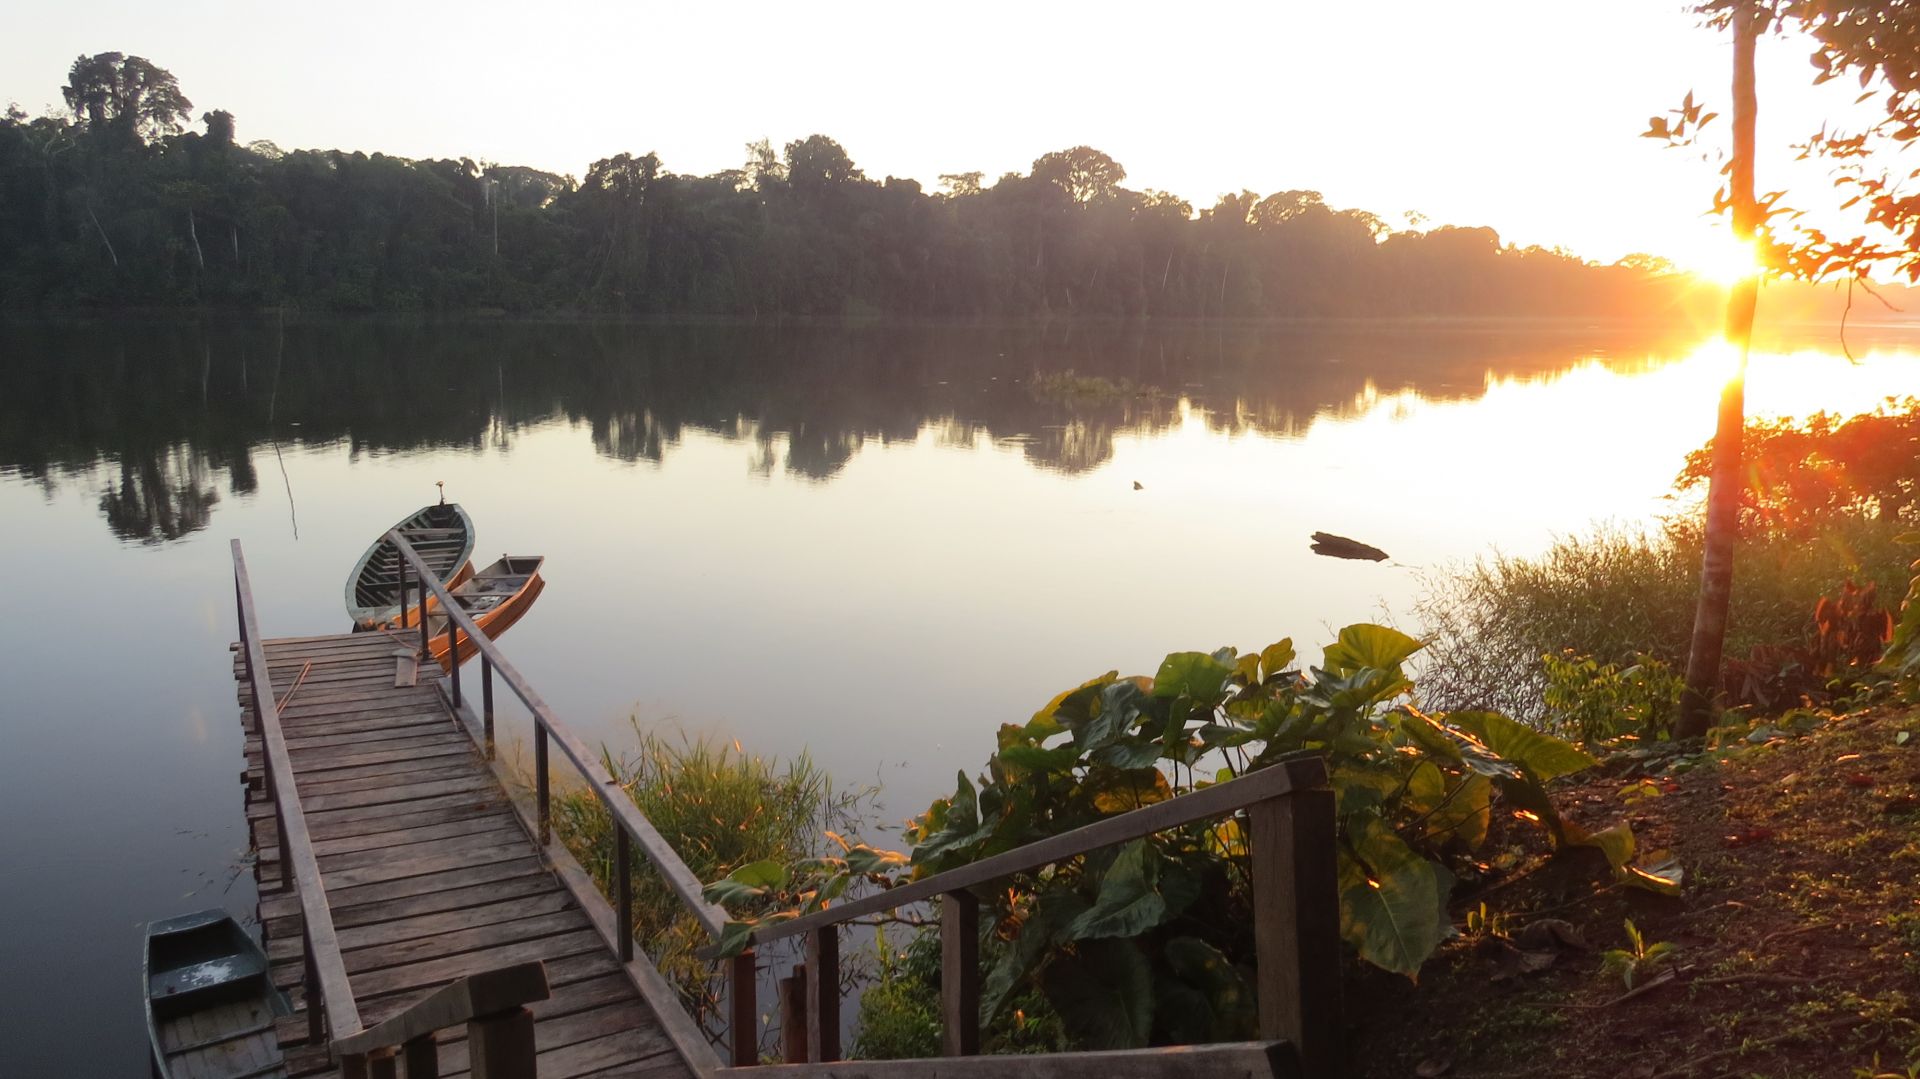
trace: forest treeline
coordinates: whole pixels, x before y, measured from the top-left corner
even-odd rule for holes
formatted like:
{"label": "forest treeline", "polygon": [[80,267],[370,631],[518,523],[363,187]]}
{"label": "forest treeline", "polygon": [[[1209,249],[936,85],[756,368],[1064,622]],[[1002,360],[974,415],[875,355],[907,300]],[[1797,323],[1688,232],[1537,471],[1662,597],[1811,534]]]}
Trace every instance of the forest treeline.
{"label": "forest treeline", "polygon": [[749,145],[742,167],[704,176],[673,173],[651,152],[596,160],[581,180],[528,167],[329,150],[283,151],[267,141],[242,142],[231,112],[195,112],[172,74],[139,57],[108,53],[77,59],[62,92],[67,114],[32,117],[12,106],[0,120],[0,308],[15,310],[164,306],[267,307],[352,311],[484,309],[732,316],[808,315],[1045,316],[1652,315],[1686,301],[1693,282],[1651,256],[1596,266],[1562,251],[1504,245],[1491,228],[1393,229],[1374,213],[1330,207],[1316,191],[1233,192],[1200,209],[1167,192],[1124,188],[1125,169],[1105,153],[1083,146],[1042,155],[1025,175],[948,174],[934,193],[909,178],[870,179],[835,140],[819,134],[775,148],[765,140]]}

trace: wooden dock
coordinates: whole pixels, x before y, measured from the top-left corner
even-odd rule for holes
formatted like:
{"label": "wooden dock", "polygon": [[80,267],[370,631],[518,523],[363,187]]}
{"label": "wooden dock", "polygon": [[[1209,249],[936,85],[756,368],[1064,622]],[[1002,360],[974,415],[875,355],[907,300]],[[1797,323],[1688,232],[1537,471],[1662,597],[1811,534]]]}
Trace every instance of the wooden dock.
{"label": "wooden dock", "polygon": [[[386,536],[401,556],[396,583],[404,626],[409,594],[440,604],[439,631],[421,617],[413,630],[263,639],[239,542],[233,542],[239,639],[234,666],[246,736],[246,811],[257,856],[261,923],[274,978],[297,1010],[274,1026],[282,1058],[223,1075],[387,1079],[471,1075],[483,1079],[634,1076],[644,1079],[731,1079],[757,1073],[789,1079],[1182,1079],[1187,1076],[1338,1079],[1342,1069],[1333,793],[1319,757],[1293,758],[1197,793],[1125,812],[961,866],[752,931],[742,952],[724,954],[728,913],[705,899],[699,879],[617,783],[395,530]],[[1249,865],[1254,895],[1259,1041],[1001,1058],[980,1057],[980,889],[1157,832],[1231,814],[1250,830]],[[855,920],[919,902],[938,904],[944,1057],[905,1061],[842,1060],[840,933]],[[653,872],[704,932],[726,987],[725,1061],[634,941],[633,873]],[[550,829],[551,772],[565,766],[609,814],[613,843],[611,903]],[[798,936],[806,962],[779,980],[778,1068],[766,1070],[755,947]],[[530,714],[533,757],[530,793],[494,759],[496,684],[504,686]],[[448,656],[469,645],[479,659],[477,703],[457,664],[443,674],[427,634],[443,632]]]}
{"label": "wooden dock", "polygon": [[[674,1079],[694,1074],[620,962],[512,810],[500,780],[429,678],[395,677],[414,662],[397,658],[404,642],[382,632],[263,641],[264,653],[299,797],[354,1000],[367,1027],[392,1017],[453,979],[532,960],[544,961],[552,993],[532,1007],[541,1076],[644,1076]],[[250,832],[259,855],[260,913],[277,984],[290,992],[301,1012],[279,1023],[288,1076],[336,1074],[323,1047],[304,1053],[309,1025],[301,986],[305,968],[300,897],[281,888],[284,872],[273,800],[264,790],[262,733],[246,703],[244,663],[236,661],[247,734]],[[469,1065],[464,1029],[453,1029],[439,1039],[440,1074],[465,1074]]]}

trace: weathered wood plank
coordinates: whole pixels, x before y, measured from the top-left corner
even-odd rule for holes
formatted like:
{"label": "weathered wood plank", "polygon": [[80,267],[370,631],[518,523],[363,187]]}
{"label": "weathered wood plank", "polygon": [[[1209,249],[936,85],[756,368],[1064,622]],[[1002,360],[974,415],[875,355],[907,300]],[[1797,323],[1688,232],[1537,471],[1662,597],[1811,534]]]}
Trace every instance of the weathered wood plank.
{"label": "weathered wood plank", "polygon": [[901,1060],[849,1061],[720,1069],[715,1075],[724,1079],[1005,1079],[1012,1075],[1024,1079],[1242,1079],[1318,1079],[1295,1070],[1285,1043],[1252,1042],[1170,1047],[1138,1050]]}

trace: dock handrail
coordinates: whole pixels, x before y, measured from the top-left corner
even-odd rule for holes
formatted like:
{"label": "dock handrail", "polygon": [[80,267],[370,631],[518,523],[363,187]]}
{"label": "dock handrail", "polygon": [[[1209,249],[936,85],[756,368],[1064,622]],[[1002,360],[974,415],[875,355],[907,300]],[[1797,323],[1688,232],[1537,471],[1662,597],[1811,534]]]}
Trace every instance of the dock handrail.
{"label": "dock handrail", "polygon": [[471,1061],[484,1065],[473,1070],[492,1079],[535,1079],[534,1019],[525,1005],[550,998],[550,989],[544,963],[535,961],[503,967],[462,978],[442,987],[399,1014],[351,1036],[335,1039],[331,1047],[346,1065],[345,1072],[366,1075],[368,1061],[390,1056],[399,1047],[407,1079],[430,1079],[438,1075],[437,1030],[467,1024]]}
{"label": "dock handrail", "polygon": [[[1239,812],[1246,814],[1255,908],[1256,994],[1259,1036],[1279,1044],[1313,1079],[1333,1079],[1340,1074],[1339,931],[1334,799],[1322,758],[1302,755],[1197,792],[1131,811],[973,863],[753,932],[747,949],[726,960],[730,998],[730,1058],[735,1069],[758,1065],[754,945],[805,933],[805,967],[780,985],[782,1023],[786,1061],[831,1062],[840,1057],[839,927],[851,920],[939,896],[942,955],[941,992],[945,1056],[962,1057],[979,1053],[979,905],[969,888],[1170,828]],[[387,535],[403,556],[398,570],[402,625],[408,612],[409,566],[419,579],[421,653],[431,656],[426,596],[433,595],[445,616],[448,689],[456,714],[463,708],[458,635],[466,636],[482,660],[482,723],[487,754],[494,744],[493,678],[498,674],[534,717],[536,839],[543,847],[551,843],[549,741],[555,741],[614,820],[617,949],[623,962],[632,959],[631,846],[637,845],[714,942],[720,940],[727,912],[703,898],[701,882],[581,741],[569,730],[396,530]],[[1155,1066],[1180,1074],[1178,1057]]]}
{"label": "dock handrail", "polygon": [[335,1035],[358,1033],[362,1025],[348,979],[305,815],[298,797],[292,765],[273,692],[252,597],[250,579],[239,538],[231,541],[240,642],[254,718],[261,737],[264,791],[273,803],[281,857],[281,889],[294,888],[300,905],[305,963],[304,983],[310,1042],[319,1043],[328,1028]]}

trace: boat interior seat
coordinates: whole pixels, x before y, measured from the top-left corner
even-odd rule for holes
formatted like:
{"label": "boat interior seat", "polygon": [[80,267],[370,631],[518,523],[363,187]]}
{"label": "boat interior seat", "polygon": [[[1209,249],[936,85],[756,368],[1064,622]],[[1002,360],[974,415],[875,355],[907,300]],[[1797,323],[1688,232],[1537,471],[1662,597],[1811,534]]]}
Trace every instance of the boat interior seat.
{"label": "boat interior seat", "polygon": [[267,973],[267,966],[257,955],[238,954],[218,956],[151,973],[149,980],[149,999],[177,998],[188,994],[210,991],[260,978]]}

